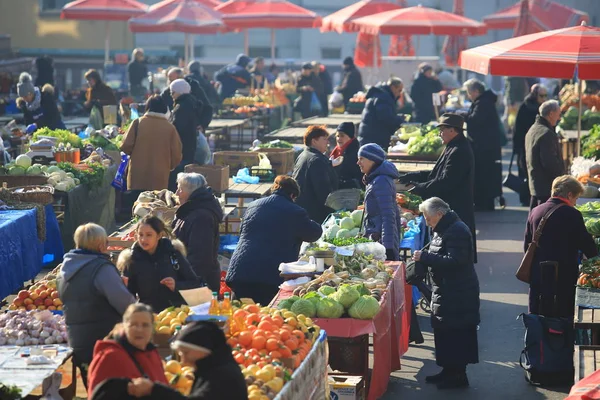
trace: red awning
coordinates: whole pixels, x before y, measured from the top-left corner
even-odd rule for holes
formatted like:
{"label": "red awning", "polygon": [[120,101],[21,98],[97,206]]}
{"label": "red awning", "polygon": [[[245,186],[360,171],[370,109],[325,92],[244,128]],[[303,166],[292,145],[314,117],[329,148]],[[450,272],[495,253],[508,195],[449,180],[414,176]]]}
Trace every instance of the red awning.
{"label": "red awning", "polygon": [[91,20],[120,21],[126,21],[133,17],[144,14],[149,9],[147,5],[135,0],[78,0],[69,3],[64,6],[61,13],[61,18],[66,19]]}
{"label": "red awning", "polygon": [[398,9],[396,10],[388,11],[357,19],[353,21],[356,29],[369,34],[398,34],[427,35],[431,34],[438,35],[481,35],[486,33],[487,29],[485,25],[474,20],[450,13],[435,9],[421,6]]}
{"label": "red awning", "polygon": [[595,80],[600,79],[600,28],[585,26],[577,26],[516,37],[467,50],[462,52],[460,63],[461,68],[476,72],[485,75],[489,74],[503,76],[531,76],[564,79],[572,79],[576,73],[579,78],[585,80]]}
{"label": "red awning", "polygon": [[[589,17],[587,13],[575,9],[550,0],[530,0],[528,5],[531,18],[531,22],[535,27],[535,31],[539,32],[579,25],[584,21],[589,23]],[[510,7],[504,9],[494,14],[486,16],[483,20],[489,29],[514,29],[517,25],[523,0]]]}
{"label": "red awning", "polygon": [[[457,66],[459,61],[461,51],[466,50],[468,42],[468,36],[454,35],[452,36],[448,36],[445,41],[441,52],[445,55],[445,62],[447,66]],[[454,14],[464,16],[464,0],[454,0],[453,11]]]}
{"label": "red awning", "polygon": [[179,32],[193,34],[199,34],[216,33],[225,29],[221,14],[206,6],[196,0],[165,0],[152,6],[148,12],[144,15],[130,20],[129,25],[130,30],[136,33],[159,32]]}
{"label": "red awning", "polygon": [[231,0],[222,4],[214,9],[223,14],[223,20],[226,24],[228,28],[235,29],[267,28],[272,29],[299,28],[311,28],[320,26],[321,21],[321,17],[314,12],[284,0]]}
{"label": "red awning", "polygon": [[534,33],[541,32],[532,20],[529,5],[529,0],[522,0],[520,4],[520,8],[518,20],[514,30],[513,37],[516,37]]}
{"label": "red awning", "polygon": [[[410,35],[391,35],[388,53],[389,56],[414,56],[416,52]],[[397,0],[398,5],[402,8],[406,8],[407,4],[406,0]]]}
{"label": "red awning", "polygon": [[401,8],[401,6],[393,3],[388,0],[362,0],[353,4],[327,16],[322,19],[321,32],[335,31],[339,33],[352,31],[352,26],[351,22],[355,19],[370,15]]}

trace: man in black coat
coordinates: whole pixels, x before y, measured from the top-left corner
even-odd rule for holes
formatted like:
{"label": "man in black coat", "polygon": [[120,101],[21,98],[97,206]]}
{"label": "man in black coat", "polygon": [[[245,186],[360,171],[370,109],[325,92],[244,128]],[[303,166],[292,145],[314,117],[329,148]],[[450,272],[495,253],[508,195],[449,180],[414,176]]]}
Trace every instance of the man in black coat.
{"label": "man in black coat", "polygon": [[525,152],[525,139],[528,131],[535,122],[536,118],[539,114],[539,108],[541,104],[547,100],[548,96],[547,89],[540,84],[536,84],[531,88],[531,92],[526,96],[524,101],[519,107],[515,123],[513,139],[513,152],[517,162],[519,178],[523,179],[522,191],[519,192],[521,205],[525,206],[529,206],[530,202],[530,194],[527,182],[527,166]]}
{"label": "man in black coat", "polygon": [[315,69],[315,73],[321,81],[323,89],[323,93],[321,95],[319,99],[321,101],[322,109],[321,116],[327,117],[329,113],[328,96],[333,93],[333,86],[332,79],[329,73],[324,65],[316,61],[311,62]]}
{"label": "man in black coat", "polygon": [[402,80],[398,78],[392,78],[384,85],[371,87],[367,93],[367,100],[361,116],[361,122],[359,128],[359,140],[361,146],[370,143],[375,143],[385,150],[389,149],[391,136],[398,130],[404,121],[404,117],[396,113],[397,109],[397,101],[403,91],[404,87]]}
{"label": "man in black coat", "polygon": [[528,182],[531,195],[530,209],[546,202],[550,198],[552,183],[555,178],[564,174],[565,170],[565,166],[562,157],[558,139],[555,130],[557,124],[561,117],[560,106],[556,100],[550,100],[543,103],[540,107],[540,115],[536,117],[536,121],[528,131],[525,140],[525,148],[528,173]]}
{"label": "man in black coat", "polygon": [[344,75],[341,83],[335,90],[343,95],[344,103],[345,108],[352,97],[357,93],[364,90],[364,87],[361,74],[355,65],[352,57],[346,57],[343,62],[343,67]]}
{"label": "man in black coat", "polygon": [[323,95],[323,85],[319,77],[315,74],[313,66],[309,63],[305,63],[302,67],[301,77],[297,83],[297,92],[300,96],[295,100],[294,111],[299,112],[303,119],[319,115],[323,112],[315,108],[312,101],[313,93],[319,101],[319,108],[322,108],[322,103],[320,99]]}
{"label": "man in black coat", "polygon": [[216,89],[206,76],[202,74],[202,67],[199,61],[191,61],[188,65],[188,70],[189,74],[184,78],[188,79],[192,79],[196,80],[204,91],[208,99],[208,102],[211,106],[216,107],[220,104],[219,96]]}
{"label": "man in black coat", "polygon": [[[173,68],[167,73],[169,84],[178,79],[184,79],[190,86],[190,92],[196,101],[197,105],[196,106],[198,124],[204,132],[212,120],[213,112],[214,110],[206,93],[202,88],[197,80],[188,75],[189,76],[184,77],[184,71],[180,68]],[[171,92],[170,85],[161,94],[162,98],[168,106],[169,110],[173,110],[174,106],[174,101]]]}
{"label": "man in black coat", "polygon": [[[355,136],[355,124],[352,122],[343,122],[338,127],[336,131],[336,139],[337,145],[331,153],[330,157],[336,173],[338,177],[339,185],[339,189],[354,188],[363,188],[364,185],[362,181],[363,175],[358,164],[358,152],[360,146],[358,140]],[[341,163],[338,163],[339,157],[343,157]]]}
{"label": "man in black coat", "polygon": [[435,113],[432,95],[439,92],[443,89],[441,83],[433,74],[433,68],[431,65],[424,63],[419,68],[419,74],[413,83],[411,88],[410,95],[414,103],[415,109],[415,121],[425,124],[435,120]]}
{"label": "man in black coat", "polygon": [[299,155],[296,161],[293,173],[293,177],[300,186],[301,192],[297,200],[297,204],[305,209],[312,220],[318,223],[322,223],[328,215],[335,211],[324,205],[329,194],[338,189],[338,179],[330,160],[323,154],[327,151],[329,134],[323,127],[315,126],[310,126],[306,131],[304,137],[305,150]]}
{"label": "man in black coat", "polygon": [[406,174],[399,179],[401,183],[414,185],[413,192],[425,199],[433,197],[439,197],[449,204],[451,208],[470,229],[473,241],[474,255],[474,262],[477,263],[477,255],[474,207],[474,156],[470,143],[463,133],[464,120],[460,115],[449,113],[441,115],[439,125],[441,137],[446,147],[444,151],[437,161],[431,173],[425,171]]}

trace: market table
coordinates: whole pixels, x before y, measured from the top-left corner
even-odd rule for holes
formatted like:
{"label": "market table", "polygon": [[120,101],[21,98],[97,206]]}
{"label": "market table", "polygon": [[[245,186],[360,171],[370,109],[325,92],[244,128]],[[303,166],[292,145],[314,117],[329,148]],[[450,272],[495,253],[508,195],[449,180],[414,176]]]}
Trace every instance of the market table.
{"label": "market table", "polygon": [[324,125],[329,128],[334,129],[338,127],[340,123],[345,122],[351,122],[355,124],[357,131],[362,118],[361,114],[332,114],[327,117],[321,117],[317,116],[304,119],[293,122],[290,126],[297,127],[303,127],[305,128],[312,125]]}
{"label": "market table", "polygon": [[[380,302],[380,312],[371,320],[360,320],[349,318],[330,319],[318,318],[313,319],[315,323],[327,332],[330,351],[329,363],[336,370],[334,342],[353,338],[354,348],[361,347],[348,357],[360,365],[354,365],[355,370],[342,372],[361,373],[364,377],[368,387],[368,393],[367,400],[376,400],[386,392],[391,372],[401,369],[400,357],[408,350],[410,323],[410,305],[412,301],[412,288],[405,284],[405,264],[400,262],[389,262],[385,264],[397,268]],[[370,378],[368,372],[368,334],[373,334],[373,366]],[[272,307],[293,294],[289,291],[279,291],[271,303]],[[348,354],[338,354],[337,358],[346,358]]]}
{"label": "market table", "polygon": [[274,132],[272,132],[264,136],[264,141],[283,140],[293,144],[303,145],[304,135],[306,128],[304,127],[292,127],[290,128],[284,128]]}
{"label": "market table", "polygon": [[388,152],[387,155],[387,159],[392,162],[401,161],[415,163],[424,163],[428,164],[435,163],[439,157],[439,155],[410,155],[406,153],[394,152]]}
{"label": "market table", "polygon": [[89,122],[89,118],[87,117],[76,117],[72,118],[62,119],[66,127],[66,129],[76,134],[77,134],[82,130],[83,130],[88,126]]}
{"label": "market table", "polygon": [[244,127],[248,121],[248,119],[220,119],[213,119],[206,130],[206,135],[209,141],[209,144],[212,143],[211,150],[230,150],[232,142],[232,132],[236,132],[240,141],[242,140],[243,136]]}

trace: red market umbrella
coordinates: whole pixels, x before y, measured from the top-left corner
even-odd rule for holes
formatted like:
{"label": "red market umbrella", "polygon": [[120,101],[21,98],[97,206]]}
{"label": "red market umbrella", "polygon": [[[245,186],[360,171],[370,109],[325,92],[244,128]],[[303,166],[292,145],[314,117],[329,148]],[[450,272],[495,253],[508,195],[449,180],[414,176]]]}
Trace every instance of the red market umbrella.
{"label": "red market umbrella", "polygon": [[354,56],[354,62],[357,67],[375,67],[379,68],[381,65],[381,58],[380,39],[378,35],[371,35],[359,32],[357,38],[356,46]]}
{"label": "red market umbrella", "polygon": [[[446,38],[443,46],[442,51],[445,56],[445,62],[447,66],[457,66],[459,60],[460,52],[467,49],[467,44],[468,40],[467,36],[461,35],[453,35]],[[464,15],[464,0],[454,0],[453,13],[457,15]]]}
{"label": "red market umbrella", "polygon": [[388,0],[362,0],[353,4],[327,16],[322,19],[321,32],[327,32],[334,31],[340,33],[354,31],[352,24],[352,21],[358,18],[391,10],[400,9],[400,5],[393,3]]}
{"label": "red market umbrella", "polygon": [[[593,80],[600,79],[600,28],[586,26],[584,21],[581,26],[560,29],[521,36],[466,50],[461,53],[460,62],[461,68],[476,72],[484,75],[517,76],[533,76],[563,79],[579,78],[579,93],[581,93],[581,84],[583,80]],[[580,97],[578,139],[580,135],[581,105],[581,95]]]}
{"label": "red market umbrella", "polygon": [[532,18],[529,7],[529,0],[522,0],[520,5],[520,9],[519,16],[517,23],[514,30],[513,37],[516,37],[539,32],[539,31],[532,20]]}
{"label": "red market umbrella", "polygon": [[271,29],[271,58],[275,59],[275,29],[298,28],[310,28],[319,27],[321,22],[321,17],[314,12],[284,0],[231,0],[216,7],[215,10],[223,14],[223,19],[228,28],[245,31],[245,52],[248,53],[248,40],[247,29],[256,28],[262,28]]}
{"label": "red market umbrella", "polygon": [[[575,9],[550,0],[529,0],[528,7],[531,18],[531,22],[536,32],[544,31],[563,28],[571,26],[577,26],[584,22],[589,22],[589,17],[587,13]],[[515,4],[494,14],[486,16],[483,20],[489,29],[514,29],[517,25],[521,11],[522,3],[527,0],[521,0]]]}
{"label": "red market umbrella", "polygon": [[110,32],[109,21],[126,21],[133,17],[144,14],[149,6],[135,0],[79,0],[68,3],[64,6],[61,13],[61,19],[91,20],[99,20],[106,21],[105,38],[105,64],[109,62],[110,36]]}
{"label": "red market umbrella", "polygon": [[[388,51],[388,55],[397,57],[400,56],[415,56],[415,49],[412,43],[411,35],[392,35],[390,39],[390,43]],[[398,5],[402,8],[408,7],[406,0],[398,0]]]}

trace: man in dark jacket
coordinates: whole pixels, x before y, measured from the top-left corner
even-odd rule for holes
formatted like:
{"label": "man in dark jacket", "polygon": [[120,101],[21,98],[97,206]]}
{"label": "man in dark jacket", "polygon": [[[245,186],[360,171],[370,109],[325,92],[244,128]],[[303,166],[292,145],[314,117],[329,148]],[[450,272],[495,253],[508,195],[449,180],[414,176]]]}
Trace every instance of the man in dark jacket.
{"label": "man in dark jacket", "polygon": [[513,139],[513,151],[518,167],[518,175],[523,181],[522,189],[519,194],[521,205],[525,206],[529,206],[530,202],[530,194],[527,182],[527,166],[525,152],[525,139],[528,131],[535,122],[536,118],[539,114],[539,108],[541,104],[547,100],[548,96],[547,89],[539,83],[531,87],[531,92],[525,97],[525,101],[520,106],[516,118]]}
{"label": "man in dark jacket", "polygon": [[337,176],[330,161],[324,154],[327,151],[329,134],[324,127],[316,126],[309,126],[304,135],[305,150],[300,154],[295,163],[293,174],[293,178],[298,182],[301,192],[297,200],[297,204],[304,208],[308,213],[311,219],[318,223],[322,223],[328,215],[335,211],[324,205],[329,194],[338,189],[338,181]]}
{"label": "man in dark jacket", "polygon": [[321,115],[322,110],[317,109],[322,107],[322,103],[320,99],[317,108],[312,102],[313,94],[317,96],[317,99],[321,98],[323,94],[323,86],[319,77],[315,74],[313,66],[309,63],[305,63],[302,67],[301,77],[297,83],[297,92],[301,96],[296,99],[294,107],[294,111],[299,112],[303,118],[308,118],[314,116]]}
{"label": "man in dark jacket", "polygon": [[530,207],[531,209],[545,202],[550,198],[552,182],[557,177],[564,174],[565,167],[561,154],[558,138],[555,131],[556,126],[561,117],[560,106],[556,100],[550,100],[543,103],[540,107],[540,115],[536,117],[536,121],[528,131],[525,140],[525,148],[528,173],[528,180],[531,197]]}
{"label": "man in dark jacket", "polygon": [[131,95],[139,100],[143,99],[147,89],[143,86],[144,79],[148,79],[148,70],[147,63],[144,56],[144,51],[140,48],[135,48],[132,53],[132,58],[128,66],[129,87]]}
{"label": "man in dark jacket", "polygon": [[238,54],[235,64],[230,64],[224,67],[215,74],[215,80],[221,83],[220,96],[221,99],[232,97],[238,89],[246,88],[250,85],[252,77],[250,73],[247,69],[247,67],[250,62],[250,58],[244,54]]}
{"label": "man in dark jacket", "polygon": [[413,83],[411,88],[410,95],[414,103],[415,109],[415,121],[425,124],[435,120],[435,113],[432,95],[439,92],[443,89],[441,83],[433,73],[433,68],[431,65],[424,63],[419,68],[419,74],[417,78]]}
{"label": "man in dark jacket", "polygon": [[361,122],[359,126],[359,141],[361,145],[372,143],[376,143],[386,151],[389,147],[391,138],[404,121],[404,117],[396,114],[396,103],[404,88],[402,80],[398,78],[391,78],[385,85],[371,87],[367,93],[367,100],[362,113]]}
{"label": "man in dark jacket", "polygon": [[[184,79],[190,86],[190,92],[197,102],[196,108],[198,113],[198,123],[204,132],[212,120],[214,110],[210,103],[206,93],[202,88],[198,81],[190,76],[189,75],[184,78],[184,74],[182,68],[173,68],[168,71],[168,78],[169,84],[178,79]],[[170,87],[168,87],[162,92],[161,96],[167,105],[169,110],[173,110],[174,102]]]}
{"label": "man in dark jacket", "polygon": [[470,229],[473,242],[475,263],[477,260],[477,252],[475,230],[474,199],[474,157],[470,143],[463,133],[464,120],[460,115],[449,113],[441,115],[439,126],[442,139],[446,147],[444,151],[437,161],[431,173],[425,171],[406,174],[400,178],[400,182],[406,184],[414,184],[413,192],[425,199],[433,197],[439,197],[449,204],[451,208]]}
{"label": "man in dark jacket", "polygon": [[325,66],[314,60],[311,64],[312,64],[314,68],[314,72],[321,82],[323,88],[323,92],[319,98],[322,108],[321,116],[327,117],[329,113],[328,96],[333,93],[333,85],[331,77],[327,70]]}
{"label": "man in dark jacket", "polygon": [[[330,159],[337,175],[340,189],[353,188],[361,188],[364,186],[362,180],[363,175],[358,164],[358,151],[360,146],[358,140],[355,136],[355,124],[352,122],[343,122],[338,127],[336,133],[336,139],[337,145],[330,155]],[[339,157],[343,157],[341,164],[337,161]]]}
{"label": "man in dark jacket", "polygon": [[220,101],[218,93],[213,85],[202,72],[202,67],[199,61],[193,61],[188,64],[188,69],[189,75],[185,76],[186,81],[188,78],[196,80],[200,85],[205,94],[208,99],[207,103],[214,107],[218,107]]}
{"label": "man in dark jacket", "polygon": [[217,259],[220,239],[219,226],[223,218],[223,211],[211,188],[207,186],[206,180],[202,175],[195,173],[181,173],[177,179],[178,186],[177,191],[181,205],[176,212],[173,224],[173,232],[178,239],[182,241],[188,250],[187,258],[197,275],[204,280],[212,291],[219,291],[220,285],[220,265]]}
{"label": "man in dark jacket", "polygon": [[350,99],[357,93],[364,90],[364,87],[361,74],[355,65],[352,57],[346,57],[343,62],[343,69],[344,75],[341,83],[335,90],[343,95],[344,101],[344,106],[346,107]]}

